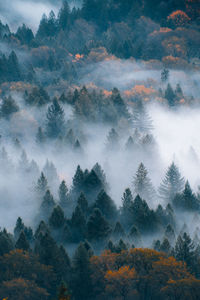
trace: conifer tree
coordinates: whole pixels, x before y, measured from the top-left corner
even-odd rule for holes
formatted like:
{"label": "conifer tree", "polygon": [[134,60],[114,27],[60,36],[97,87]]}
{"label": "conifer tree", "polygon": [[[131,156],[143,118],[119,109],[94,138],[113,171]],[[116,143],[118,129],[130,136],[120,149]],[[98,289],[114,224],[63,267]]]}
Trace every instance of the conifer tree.
{"label": "conifer tree", "polygon": [[45,177],[43,172],[42,172],[37,182],[36,188],[35,186],[36,191],[41,198],[43,197],[48,189],[48,183],[46,177]]}
{"label": "conifer tree", "polygon": [[57,229],[61,228],[64,224],[65,220],[64,213],[60,206],[56,206],[53,211],[49,219],[49,223],[50,225],[53,229]]}
{"label": "conifer tree", "polygon": [[25,251],[28,251],[30,248],[30,246],[23,231],[20,233],[20,234],[15,246],[17,250],[18,249],[21,249]]}
{"label": "conifer tree", "polygon": [[149,179],[147,170],[143,164],[142,162],[139,166],[135,176],[133,182],[134,195],[139,195],[144,199],[148,201],[148,200],[152,200],[155,199],[156,196],[155,191],[151,182],[150,177]]}
{"label": "conifer tree", "polygon": [[36,143],[41,146],[42,145],[44,144],[46,137],[45,139],[45,135],[42,128],[40,127],[39,126],[36,136]]}
{"label": "conifer tree", "polygon": [[9,119],[12,114],[17,112],[19,111],[19,107],[15,101],[10,95],[8,98],[4,97],[0,109],[0,116],[4,118]]}
{"label": "conifer tree", "polygon": [[181,192],[183,190],[184,186],[184,179],[181,175],[177,166],[173,162],[169,167],[167,171],[164,179],[161,185],[160,184],[159,193],[160,197],[168,202],[171,202],[174,198],[176,194]]}
{"label": "conifer tree", "polygon": [[102,213],[107,219],[112,220],[116,218],[117,216],[117,210],[116,206],[114,202],[107,194],[103,189],[98,195],[97,200],[95,202],[94,206],[99,209],[100,209]]}
{"label": "conifer tree", "polygon": [[83,299],[89,299],[91,295],[91,278],[90,280],[91,272],[90,261],[88,252],[83,244],[84,243],[80,243],[75,253],[73,260],[72,276],[72,280],[71,284],[72,286],[73,294],[76,300]]}
{"label": "conifer tree", "polygon": [[56,138],[60,135],[62,136],[65,126],[64,114],[64,110],[63,109],[58,102],[56,98],[54,98],[53,101],[52,105],[49,106],[46,116],[46,133],[49,138]]}
{"label": "conifer tree", "polygon": [[87,225],[87,229],[88,239],[91,240],[99,240],[104,239],[108,237],[111,231],[111,229],[108,223],[102,215],[101,211],[100,210],[96,208],[93,212],[88,221]]}
{"label": "conifer tree", "polygon": [[63,180],[60,185],[59,188],[58,192],[59,196],[59,205],[65,210],[69,205],[69,194],[67,186],[65,181]]}

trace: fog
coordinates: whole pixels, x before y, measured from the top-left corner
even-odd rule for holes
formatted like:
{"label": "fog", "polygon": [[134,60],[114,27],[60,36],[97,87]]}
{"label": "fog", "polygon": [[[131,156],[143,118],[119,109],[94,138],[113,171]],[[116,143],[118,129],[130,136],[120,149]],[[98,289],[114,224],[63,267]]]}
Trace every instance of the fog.
{"label": "fog", "polygon": [[[52,9],[56,15],[57,14],[62,4],[62,0],[31,0],[6,0],[4,1],[0,1],[0,19],[2,23],[9,24],[11,30],[16,31],[16,29],[24,23],[29,27],[35,32],[36,32],[41,19],[43,14],[48,15]],[[80,6],[82,1],[76,0],[70,0],[69,3],[71,8]]]}

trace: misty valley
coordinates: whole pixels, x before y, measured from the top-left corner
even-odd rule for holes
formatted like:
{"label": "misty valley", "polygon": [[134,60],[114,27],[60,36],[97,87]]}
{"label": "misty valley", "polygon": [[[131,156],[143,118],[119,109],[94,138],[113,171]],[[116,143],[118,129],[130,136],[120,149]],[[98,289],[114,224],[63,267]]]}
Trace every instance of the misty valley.
{"label": "misty valley", "polygon": [[200,117],[200,0],[126,0],[85,0],[81,1],[27,0],[6,1],[0,3],[0,299],[7,300],[171,300],[200,300],[200,294]]}

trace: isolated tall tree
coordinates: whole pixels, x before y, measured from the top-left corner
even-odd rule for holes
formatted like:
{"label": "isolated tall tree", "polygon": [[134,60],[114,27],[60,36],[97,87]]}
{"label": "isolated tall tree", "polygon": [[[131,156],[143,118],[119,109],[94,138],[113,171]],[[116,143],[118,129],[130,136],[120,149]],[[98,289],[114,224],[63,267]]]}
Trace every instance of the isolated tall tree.
{"label": "isolated tall tree", "polygon": [[159,194],[161,198],[167,201],[167,203],[170,202],[174,199],[175,195],[179,193],[183,190],[184,186],[184,179],[181,175],[178,168],[175,164],[174,161],[169,167],[167,171],[164,179],[162,183],[159,188]]}
{"label": "isolated tall tree", "polygon": [[49,106],[46,116],[46,132],[48,137],[51,138],[56,138],[60,135],[62,135],[65,127],[64,115],[64,111],[63,109],[58,102],[56,98],[54,98],[53,101],[52,105]]}
{"label": "isolated tall tree", "polygon": [[151,118],[148,113],[146,108],[141,100],[136,103],[136,106],[133,111],[132,122],[133,122],[133,126],[136,130],[137,128],[139,132],[144,133],[149,133],[153,128],[153,123]]}
{"label": "isolated tall tree", "polygon": [[150,179],[148,176],[148,172],[142,162],[139,166],[135,176],[134,175],[133,185],[134,195],[140,195],[140,197],[148,201],[149,200],[151,200],[155,198],[156,194]]}
{"label": "isolated tall tree", "polygon": [[176,97],[176,96],[172,87],[169,83],[167,86],[167,89],[165,91],[165,98],[167,99],[168,103],[169,106],[172,107],[177,103],[175,103]]}

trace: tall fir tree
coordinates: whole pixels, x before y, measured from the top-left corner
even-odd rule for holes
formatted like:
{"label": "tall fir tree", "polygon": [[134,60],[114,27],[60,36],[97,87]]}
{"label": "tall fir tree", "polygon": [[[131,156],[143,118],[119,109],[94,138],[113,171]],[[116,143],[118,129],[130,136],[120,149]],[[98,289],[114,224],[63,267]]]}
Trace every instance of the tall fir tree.
{"label": "tall fir tree", "polygon": [[178,168],[175,164],[174,161],[169,167],[164,178],[162,183],[159,188],[159,196],[163,199],[167,201],[167,203],[171,202],[174,199],[175,195],[181,192],[183,192],[182,191],[184,187],[184,179],[181,175]]}

